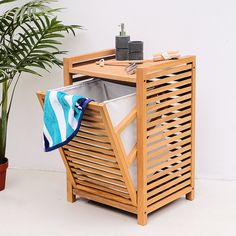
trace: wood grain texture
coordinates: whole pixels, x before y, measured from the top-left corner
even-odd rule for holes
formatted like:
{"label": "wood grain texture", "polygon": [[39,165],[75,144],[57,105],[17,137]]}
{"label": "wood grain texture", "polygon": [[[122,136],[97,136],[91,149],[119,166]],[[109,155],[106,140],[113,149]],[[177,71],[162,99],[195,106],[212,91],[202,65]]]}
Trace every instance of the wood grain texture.
{"label": "wood grain texture", "polygon": [[[69,85],[78,80],[94,77],[136,86],[137,105],[117,126],[113,127],[108,113],[105,104],[94,102],[89,103],[84,115],[79,132],[72,141],[59,150],[67,171],[67,200],[72,203],[79,196],[136,214],[138,219],[138,224],[146,225],[148,214],[173,201],[184,195],[190,200],[194,199],[195,139],[195,92],[196,88],[195,81],[196,60],[194,56],[186,56],[179,59],[156,62],[146,62],[138,66],[137,73],[129,76],[125,71],[123,66],[106,65],[102,67],[96,66],[96,61],[102,58],[106,60],[114,60],[116,50],[111,49],[70,57],[64,59],[64,84]],[[137,146],[136,144],[127,156],[120,137],[121,132],[137,118]],[[137,159],[137,171],[138,185],[135,189],[129,173],[129,168],[135,159]],[[37,95],[42,108],[45,93],[38,91]]]}
{"label": "wood grain texture", "polygon": [[137,213],[136,207],[132,206],[131,205],[123,204],[114,200],[109,199],[105,197],[97,195],[93,193],[91,193],[81,190],[78,189],[74,189],[74,192],[75,194],[80,196],[81,197],[94,201],[107,205],[129,212],[135,214]]}
{"label": "wood grain texture", "polygon": [[75,202],[76,198],[76,196],[73,192],[73,186],[71,182],[70,178],[67,173],[67,201],[71,203]]}
{"label": "wood grain texture", "polygon": [[146,136],[146,129],[147,131],[146,124],[146,106],[145,102],[146,92],[146,85],[145,87],[146,82],[144,76],[143,69],[138,67],[137,72],[136,98],[137,102],[137,164],[138,186],[137,190],[138,196],[138,224],[144,225],[147,224],[147,158],[146,141],[147,143]]}
{"label": "wood grain texture", "polygon": [[64,58],[63,61],[63,65],[64,81],[64,86],[67,86],[72,84],[73,83],[72,74],[69,72],[70,68],[72,65],[70,62],[70,59],[68,58]]}
{"label": "wood grain texture", "polygon": [[193,57],[192,64],[192,101],[191,99],[192,104],[191,109],[192,109],[192,113],[191,130],[191,143],[192,147],[191,166],[191,183],[192,191],[187,194],[186,195],[186,199],[190,200],[194,200],[195,194],[195,115],[196,117],[195,113],[196,107],[195,109],[196,97],[196,59],[197,58]]}

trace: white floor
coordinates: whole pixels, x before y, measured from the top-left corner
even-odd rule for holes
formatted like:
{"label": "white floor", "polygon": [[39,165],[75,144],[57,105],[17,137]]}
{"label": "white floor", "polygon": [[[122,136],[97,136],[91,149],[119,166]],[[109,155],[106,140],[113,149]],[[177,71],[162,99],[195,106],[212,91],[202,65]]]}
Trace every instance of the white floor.
{"label": "white floor", "polygon": [[83,200],[79,200],[72,204],[66,202],[66,198],[65,177],[63,173],[33,171],[13,170],[8,171],[7,187],[5,191],[0,192],[0,235],[3,236],[55,236],[71,236],[69,235],[90,236],[104,235],[111,236],[115,235],[124,236],[137,236],[141,235],[152,236],[167,236],[172,235],[176,236],[181,235],[211,236],[235,235],[236,217],[236,181],[232,181],[196,180],[196,199],[192,202],[182,198],[150,215],[148,219],[148,225],[143,227],[136,224],[136,219],[133,215],[101,205]]}

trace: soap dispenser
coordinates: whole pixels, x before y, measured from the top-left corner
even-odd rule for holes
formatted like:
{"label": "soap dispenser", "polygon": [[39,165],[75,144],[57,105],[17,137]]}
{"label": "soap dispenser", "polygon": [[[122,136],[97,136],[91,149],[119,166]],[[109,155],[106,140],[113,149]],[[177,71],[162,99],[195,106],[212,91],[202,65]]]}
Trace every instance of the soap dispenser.
{"label": "soap dispenser", "polygon": [[121,30],[119,36],[116,36],[116,44],[115,42],[116,48],[116,60],[128,60],[129,55],[128,47],[128,43],[130,40],[130,36],[126,36],[126,33],[124,29],[124,23],[121,23],[120,28],[121,26]]}

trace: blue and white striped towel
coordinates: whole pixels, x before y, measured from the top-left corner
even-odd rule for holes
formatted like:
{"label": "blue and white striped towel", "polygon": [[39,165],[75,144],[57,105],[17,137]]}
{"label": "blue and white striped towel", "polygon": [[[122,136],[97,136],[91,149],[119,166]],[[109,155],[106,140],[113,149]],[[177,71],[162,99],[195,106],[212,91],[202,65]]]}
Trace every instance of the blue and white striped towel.
{"label": "blue and white striped towel", "polygon": [[69,95],[63,92],[53,91],[48,91],[46,94],[44,104],[44,147],[46,152],[51,151],[64,145],[68,143],[77,133],[79,131],[80,125],[84,111],[91,99],[76,95]]}

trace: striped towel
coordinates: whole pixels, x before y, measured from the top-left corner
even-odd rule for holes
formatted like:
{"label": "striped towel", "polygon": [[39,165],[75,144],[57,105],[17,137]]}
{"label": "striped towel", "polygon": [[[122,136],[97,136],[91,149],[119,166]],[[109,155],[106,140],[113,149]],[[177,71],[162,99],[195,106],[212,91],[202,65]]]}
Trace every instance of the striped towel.
{"label": "striped towel", "polygon": [[44,148],[46,152],[51,151],[64,145],[68,143],[77,133],[79,131],[80,125],[84,111],[91,100],[82,96],[74,95],[69,95],[63,92],[53,91],[48,91],[46,94],[44,104]]}

